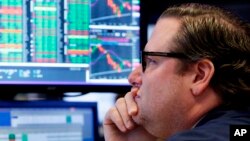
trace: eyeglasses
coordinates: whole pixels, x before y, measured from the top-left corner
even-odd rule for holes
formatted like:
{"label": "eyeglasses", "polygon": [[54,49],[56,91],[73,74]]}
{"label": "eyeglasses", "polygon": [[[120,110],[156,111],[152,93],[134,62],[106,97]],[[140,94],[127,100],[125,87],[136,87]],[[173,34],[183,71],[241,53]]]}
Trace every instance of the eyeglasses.
{"label": "eyeglasses", "polygon": [[141,54],[142,67],[142,71],[145,72],[147,66],[146,57],[147,56],[157,56],[166,57],[177,58],[184,59],[188,59],[188,58],[185,54],[181,53],[173,52],[156,52],[142,51]]}

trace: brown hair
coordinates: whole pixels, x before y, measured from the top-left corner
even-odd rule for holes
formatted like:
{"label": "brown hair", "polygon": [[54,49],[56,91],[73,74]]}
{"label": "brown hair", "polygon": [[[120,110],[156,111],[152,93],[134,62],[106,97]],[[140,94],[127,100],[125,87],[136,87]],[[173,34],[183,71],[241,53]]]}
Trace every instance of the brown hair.
{"label": "brown hair", "polygon": [[[215,67],[215,73],[210,83],[213,89],[219,93],[227,102],[233,102],[238,98],[240,103],[245,99],[245,96],[250,97],[250,74],[250,28],[249,24],[244,22],[229,12],[217,7],[209,5],[192,3],[190,4],[185,4],[178,6],[171,7],[164,11],[160,18],[173,17],[180,19],[182,26],[179,33],[175,39],[176,47],[175,51],[184,53],[189,59],[182,61],[182,71],[184,71],[188,68],[189,64],[205,58],[210,59],[213,63]],[[245,102],[250,103],[250,100]]]}

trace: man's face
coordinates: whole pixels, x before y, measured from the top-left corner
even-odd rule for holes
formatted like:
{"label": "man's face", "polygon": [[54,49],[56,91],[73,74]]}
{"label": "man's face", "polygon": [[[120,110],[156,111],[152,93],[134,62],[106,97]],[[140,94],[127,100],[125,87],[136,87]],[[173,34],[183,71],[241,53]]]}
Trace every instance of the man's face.
{"label": "man's face", "polygon": [[[182,128],[182,122],[185,118],[185,114],[187,101],[185,94],[187,95],[188,88],[186,84],[185,77],[178,74],[176,69],[179,64],[178,59],[174,58],[163,57],[155,56],[149,56],[146,58],[147,62],[147,67],[145,71],[142,76],[142,84],[138,93],[138,95],[135,99],[138,105],[138,115],[132,118],[136,121],[134,122],[144,126],[148,132],[158,137],[166,137],[173,133],[175,129]],[[153,33],[151,37],[144,50],[146,51],[159,52],[168,52],[172,49],[174,44],[173,39],[178,31],[180,24],[178,20],[173,18],[164,18],[159,21],[156,25]]]}

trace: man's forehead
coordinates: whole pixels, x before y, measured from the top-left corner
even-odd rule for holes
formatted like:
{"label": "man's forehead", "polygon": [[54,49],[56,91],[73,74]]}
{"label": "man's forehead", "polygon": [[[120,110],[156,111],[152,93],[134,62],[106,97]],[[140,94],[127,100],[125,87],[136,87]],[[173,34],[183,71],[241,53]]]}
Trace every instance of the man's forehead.
{"label": "man's forehead", "polygon": [[152,51],[167,51],[173,48],[173,45],[175,45],[174,40],[174,39],[179,31],[180,27],[180,20],[179,20],[175,18],[161,18],[157,23],[155,27],[151,37],[148,42],[145,48],[145,50]]}

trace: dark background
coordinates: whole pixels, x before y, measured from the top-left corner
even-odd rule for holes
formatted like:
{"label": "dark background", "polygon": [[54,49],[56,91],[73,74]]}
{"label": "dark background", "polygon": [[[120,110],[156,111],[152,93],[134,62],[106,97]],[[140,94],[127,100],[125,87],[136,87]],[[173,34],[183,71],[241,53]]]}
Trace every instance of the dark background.
{"label": "dark background", "polygon": [[210,4],[225,8],[226,9],[228,9],[232,11],[238,15],[242,18],[248,20],[246,21],[250,22],[250,1],[244,0],[141,0],[142,3],[144,3],[145,9],[143,9],[146,14],[148,15],[146,21],[147,19],[148,23],[155,23],[155,22],[160,15],[167,7],[178,4],[185,3],[191,3],[189,2],[195,3],[199,3]]}

